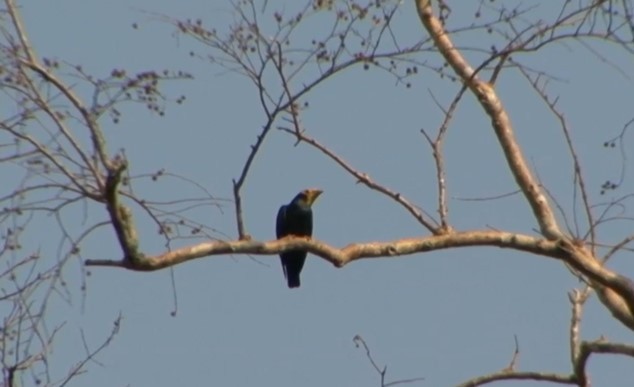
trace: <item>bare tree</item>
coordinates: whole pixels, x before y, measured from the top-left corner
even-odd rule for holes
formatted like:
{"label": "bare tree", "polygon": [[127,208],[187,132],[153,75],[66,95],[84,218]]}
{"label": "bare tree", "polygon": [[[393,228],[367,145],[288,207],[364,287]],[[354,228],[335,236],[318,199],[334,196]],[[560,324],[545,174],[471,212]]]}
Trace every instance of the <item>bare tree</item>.
{"label": "bare tree", "polygon": [[[112,341],[119,329],[121,316],[113,316],[114,328],[95,349],[80,331],[81,343],[76,352],[85,354],[69,361],[68,370],[50,369],[48,359],[58,334],[64,327],[65,321],[52,321],[46,316],[52,298],[71,303],[77,290],[85,292],[87,272],[82,262],[82,245],[101,230],[114,227],[124,248],[136,254],[135,233],[130,210],[119,202],[121,195],[133,201],[155,221],[168,246],[174,238],[187,238],[198,234],[210,236],[207,228],[189,221],[184,214],[201,206],[214,205],[215,200],[195,182],[184,180],[204,194],[199,197],[178,199],[167,202],[145,200],[133,192],[134,183],[139,180],[184,179],[160,170],[138,176],[127,175],[124,151],[110,153],[101,123],[108,118],[116,125],[122,113],[117,109],[126,104],[140,104],[156,114],[163,115],[166,97],[159,92],[159,83],[167,80],[191,78],[186,72],[150,71],[129,75],[123,69],[115,69],[104,77],[92,76],[80,66],[49,58],[40,58],[32,47],[15,1],[7,0],[0,12],[0,86],[3,115],[0,119],[0,160],[4,174],[24,176],[18,181],[3,181],[0,215],[3,244],[0,250],[0,308],[1,314],[0,349],[4,386],[13,387],[31,381],[34,385],[63,386],[86,370],[86,366]],[[41,252],[32,238],[48,231],[43,222],[50,223],[60,234],[57,253]],[[69,287],[66,280],[70,266],[82,273],[80,289]],[[88,214],[93,207],[107,210],[98,220]],[[69,81],[80,81],[87,88],[76,89]],[[182,103],[182,96],[174,100]]]}
{"label": "bare tree", "polygon": [[[195,54],[219,67],[244,76],[252,83],[262,111],[262,128],[232,185],[237,230],[235,239],[222,236],[211,227],[187,215],[193,209],[218,203],[200,184],[201,197],[163,202],[152,201],[134,189],[135,180],[180,178],[160,170],[134,177],[128,174],[125,151],[111,152],[101,123],[108,117],[117,124],[120,104],[139,103],[161,115],[167,99],[157,87],[165,80],[189,78],[184,72],[147,72],[131,75],[119,68],[103,79],[90,76],[80,67],[38,57],[31,47],[14,2],[7,0],[2,21],[9,20],[3,30],[2,88],[19,113],[1,119],[3,163],[19,164],[26,172],[25,178],[4,197],[3,217],[17,223],[20,230],[29,224],[23,220],[38,212],[53,213],[63,234],[63,253],[51,269],[38,269],[42,276],[26,276],[15,285],[22,301],[27,288],[58,279],[61,268],[74,257],[90,267],[107,266],[139,271],[159,270],[198,258],[231,254],[273,255],[293,249],[304,249],[341,268],[354,261],[367,258],[386,258],[462,247],[495,246],[560,261],[584,285],[569,292],[572,312],[570,327],[570,372],[560,374],[516,369],[517,346],[510,365],[497,373],[479,376],[465,382],[460,386],[476,386],[499,380],[536,380],[589,387],[586,365],[591,354],[610,353],[634,357],[634,346],[603,340],[583,340],[580,333],[582,306],[594,293],[613,317],[634,331],[634,282],[624,274],[607,267],[604,263],[620,252],[629,251],[634,234],[626,234],[616,243],[603,242],[601,228],[615,218],[614,211],[625,208],[631,192],[607,203],[592,202],[581,161],[572,142],[573,131],[548,88],[552,76],[523,62],[521,54],[535,54],[559,44],[576,43],[593,50],[596,44],[612,45],[630,57],[634,54],[632,6],[627,0],[562,2],[558,13],[547,20],[532,19],[532,6],[481,1],[470,25],[453,25],[451,3],[444,1],[418,0],[414,2],[422,28],[415,38],[400,36],[396,28],[401,10],[412,5],[393,0],[379,0],[362,4],[352,1],[310,1],[293,13],[280,11],[267,1],[240,0],[234,4],[235,23],[226,31],[207,28],[202,20],[179,20],[165,15],[159,18],[175,27],[180,35],[198,41],[205,54]],[[438,74],[456,94],[448,106],[436,102],[444,117],[437,130],[421,130],[435,162],[436,208],[421,208],[415,200],[376,180],[324,144],[301,124],[311,90],[352,68],[376,68],[393,75],[399,84],[409,89],[413,78],[424,72]],[[290,135],[298,143],[314,148],[360,183],[406,210],[429,235],[383,242],[354,242],[340,249],[321,240],[292,237],[268,241],[255,241],[249,233],[242,195],[251,168],[267,136]],[[462,129],[453,126],[453,115],[471,94],[489,123],[520,194],[532,211],[537,230],[526,229],[523,233],[486,228],[459,230],[452,226],[445,166],[444,141],[448,132]],[[537,96],[559,124],[573,168],[574,198],[554,198],[529,165],[514,130],[510,114],[495,87],[507,72],[525,77],[527,90]],[[119,259],[82,259],[80,244],[100,228],[113,228],[122,254]],[[77,205],[99,208],[106,216],[77,235],[67,230],[65,215]],[[145,215],[155,222],[166,245],[164,253],[146,254],[134,218]],[[310,46],[296,45],[294,38],[300,29],[315,18],[324,26]],[[39,339],[39,348],[5,366],[8,370],[28,368],[54,335],[54,331]],[[23,266],[35,265],[37,253],[16,259],[5,275],[10,277]],[[466,34],[491,37],[474,46],[457,46],[455,37]],[[91,87],[91,93],[81,94],[68,84],[70,76]],[[7,249],[17,250],[15,227],[5,229]],[[582,214],[566,214],[558,201],[573,200]],[[605,145],[621,143],[631,121],[624,126],[623,133]],[[607,58],[596,54],[608,67],[625,72]],[[193,245],[171,244],[178,239],[195,239]],[[369,348],[361,341],[384,384],[384,375],[369,355]],[[603,190],[617,190],[619,184],[607,182]]]}

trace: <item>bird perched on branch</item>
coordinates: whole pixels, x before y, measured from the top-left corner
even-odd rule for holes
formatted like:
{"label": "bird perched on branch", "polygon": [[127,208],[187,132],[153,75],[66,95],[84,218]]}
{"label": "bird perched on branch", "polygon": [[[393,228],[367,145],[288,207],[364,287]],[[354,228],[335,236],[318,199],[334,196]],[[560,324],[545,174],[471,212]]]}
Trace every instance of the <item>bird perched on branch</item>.
{"label": "bird perched on branch", "polygon": [[[289,204],[281,206],[278,212],[276,222],[276,234],[278,239],[290,235],[312,237],[313,222],[311,206],[322,192],[320,189],[306,189],[297,194]],[[280,254],[283,269],[289,288],[296,288],[300,286],[300,273],[304,265],[308,253],[304,250],[292,250]]]}

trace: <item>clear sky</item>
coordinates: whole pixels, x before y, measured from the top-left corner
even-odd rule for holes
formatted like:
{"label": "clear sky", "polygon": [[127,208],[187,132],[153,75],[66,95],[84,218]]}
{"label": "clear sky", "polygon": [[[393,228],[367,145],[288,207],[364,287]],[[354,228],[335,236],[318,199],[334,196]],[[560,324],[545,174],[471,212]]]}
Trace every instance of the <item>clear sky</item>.
{"label": "clear sky", "polygon": [[[107,268],[91,268],[85,301],[80,290],[79,264],[70,263],[66,270],[71,303],[55,298],[49,310],[51,326],[66,320],[50,359],[53,373],[59,378],[84,355],[79,329],[83,329],[90,345],[95,347],[107,336],[118,313],[123,316],[120,335],[72,386],[372,386],[380,382],[363,351],[354,346],[353,336],[362,335],[380,365],[387,365],[387,379],[425,377],[413,386],[447,386],[506,367],[513,353],[516,334],[521,348],[518,370],[568,372],[570,368],[568,340],[570,309],[567,293],[579,283],[562,264],[551,259],[492,248],[466,248],[398,258],[359,261],[339,270],[319,258],[308,258],[299,290],[287,289],[277,257],[216,256],[174,267],[178,309],[175,318],[170,270],[143,273]],[[166,84],[166,95],[188,97],[184,105],[168,104],[165,117],[150,115],[142,105],[127,107],[119,124],[102,121],[111,152],[125,147],[132,176],[164,169],[197,182],[218,199],[230,199],[232,184],[265,120],[255,88],[242,77],[188,54],[193,50],[200,55],[210,54],[209,49],[175,33],[175,29],[152,14],[198,19],[222,33],[233,20],[229,1],[59,1],[23,3],[24,22],[39,55],[78,64],[96,76],[107,76],[114,67],[132,71],[173,69],[191,72],[196,79]],[[307,132],[381,183],[401,192],[430,213],[435,212],[436,192],[433,158],[419,129],[435,131],[444,118],[429,92],[447,107],[459,86],[423,68],[408,89],[384,71],[357,67],[336,76],[307,95],[310,107],[302,118]],[[244,190],[245,219],[248,232],[259,240],[273,239],[276,210],[303,188],[318,187],[325,191],[315,205],[315,237],[336,246],[365,241],[384,240],[429,234],[406,211],[385,197],[362,186],[322,154],[306,145],[295,146],[294,138],[275,129],[267,139],[251,171]],[[634,191],[632,171],[628,168],[622,189],[600,196],[601,183],[618,179],[621,163],[619,153],[602,147],[632,116],[633,60],[609,45],[601,50],[628,75],[621,74],[580,45],[569,42],[519,57],[524,63],[547,71],[561,80],[548,86],[567,117],[594,204]],[[446,156],[451,224],[459,230],[493,228],[533,234],[536,224],[524,199],[519,194],[495,201],[465,201],[459,199],[489,197],[517,190],[487,119],[470,95],[457,112],[446,142]],[[558,123],[518,73],[511,70],[502,74],[497,89],[509,112],[530,165],[569,216],[574,208],[572,166]],[[586,339],[606,338],[632,343],[633,336],[592,297],[585,311],[581,334]],[[588,368],[595,386],[630,387],[634,372],[632,358],[595,355]],[[136,186],[141,196],[153,199],[178,199],[202,194],[184,181],[166,178],[154,183],[147,179]],[[237,235],[232,202],[219,200],[221,207],[198,208],[191,216],[233,239]],[[404,1],[396,17],[398,40],[404,43],[416,42],[424,32],[411,1]],[[60,235],[43,231],[55,224],[51,218],[41,217],[27,241],[47,259],[55,259]],[[113,231],[104,229],[90,238],[82,250],[84,258],[121,258]],[[136,210],[142,247],[148,254],[163,252],[164,243],[151,221]],[[605,242],[614,242],[631,232],[631,222],[607,224],[599,233]],[[468,26],[477,6],[472,4],[460,10],[455,2],[451,24]],[[487,33],[458,35],[457,44],[490,48]],[[555,18],[558,2],[544,2],[529,14],[533,20]],[[632,253],[617,255],[609,265],[634,278]],[[326,33],[318,23],[298,34],[296,45]],[[66,216],[72,229],[80,232],[85,225],[79,210]],[[16,168],[0,171],[4,181],[19,181],[23,172]],[[106,210],[96,205],[89,210],[89,222],[106,219]],[[269,1],[269,10],[284,10],[281,1]],[[427,53],[429,63],[442,64],[437,53]],[[497,385],[533,386],[542,384],[518,382]],[[482,59],[477,53],[469,52],[468,59]]]}

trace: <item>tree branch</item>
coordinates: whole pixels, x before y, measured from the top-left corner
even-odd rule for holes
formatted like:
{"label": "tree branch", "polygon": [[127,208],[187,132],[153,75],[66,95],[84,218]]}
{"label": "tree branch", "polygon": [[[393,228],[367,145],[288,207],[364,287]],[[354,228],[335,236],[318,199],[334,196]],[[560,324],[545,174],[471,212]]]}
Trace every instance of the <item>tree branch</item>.
{"label": "tree branch", "polygon": [[591,342],[584,341],[580,347],[578,360],[574,366],[574,373],[578,379],[576,381],[579,386],[586,387],[590,387],[590,383],[587,378],[585,370],[588,359],[592,353],[602,353],[626,355],[634,358],[634,346],[618,343],[614,343],[600,340]]}
{"label": "tree branch", "polygon": [[277,128],[296,137],[298,141],[304,142],[319,150],[338,164],[361,183],[373,190],[380,192],[394,200],[402,206],[420,223],[428,230],[436,235],[439,235],[449,230],[438,228],[433,219],[425,214],[400,193],[373,181],[367,173],[363,173],[355,169],[342,158],[320,143],[316,140],[304,134],[303,132],[282,127]]}
{"label": "tree branch", "polygon": [[455,387],[476,387],[499,381],[508,380],[524,380],[543,381],[561,384],[577,384],[574,376],[562,374],[543,372],[516,372],[501,371],[494,373],[474,378],[460,384]]}
{"label": "tree branch", "polygon": [[411,383],[425,380],[425,378],[420,377],[405,379],[396,380],[391,382],[386,382],[387,364],[381,369],[376,362],[373,357],[367,344],[363,338],[359,335],[354,335],[353,341],[358,349],[361,345],[365,349],[366,355],[371,364],[380,377],[381,387],[387,387]]}
{"label": "tree branch", "polygon": [[[558,120],[562,131],[571,157],[573,162],[573,171],[575,186],[575,194],[577,186],[581,194],[581,198],[588,226],[587,236],[589,233],[593,255],[596,255],[596,230],[594,218],[592,214],[590,200],[587,191],[584,177],[581,165],[580,160],[574,147],[572,137],[567,122],[563,113],[556,108],[557,98],[552,101],[548,97],[545,91],[539,88],[537,81],[532,79],[525,69],[519,66],[519,71],[528,81],[540,98],[548,107],[551,112]],[[576,211],[574,211],[575,226],[577,230],[579,234],[576,217]],[[577,238],[581,237],[578,234]]]}
{"label": "tree branch", "polygon": [[428,135],[424,129],[421,129],[421,132],[424,136],[432,149],[432,152],[436,167],[436,172],[438,195],[438,212],[440,217],[441,227],[442,230],[450,230],[448,219],[447,189],[446,184],[446,175],[445,171],[443,149],[444,139],[452,119],[460,101],[464,95],[466,90],[464,85],[457,94],[450,105],[449,109],[444,109],[431,93],[432,98],[443,112],[445,117],[434,140]]}
{"label": "tree branch", "polygon": [[416,0],[417,10],[422,23],[434,41],[437,48],[462,81],[477,98],[483,109],[490,118],[494,130],[511,171],[530,206],[544,236],[550,240],[559,240],[562,248],[569,253],[564,261],[592,280],[601,300],[614,316],[634,331],[634,282],[628,278],[603,267],[595,256],[583,246],[578,246],[560,231],[552,209],[539,183],[533,176],[526,163],[514,134],[512,124],[502,103],[491,85],[479,79],[476,72],[456,48],[445,30],[442,22],[434,15],[431,0]]}
{"label": "tree branch", "polygon": [[416,0],[417,10],[422,23],[434,41],[439,51],[455,72],[477,98],[484,110],[490,118],[495,132],[512,173],[532,209],[543,235],[549,239],[553,240],[562,237],[553,212],[540,186],[528,168],[514,134],[513,127],[504,107],[492,86],[478,78],[474,70],[454,45],[444,28],[443,23],[434,15],[431,0]]}
{"label": "tree branch", "polygon": [[124,255],[124,259],[128,261],[137,261],[140,257],[138,239],[132,216],[131,210],[127,207],[120,203],[118,191],[118,187],[121,182],[122,174],[127,167],[125,160],[121,159],[114,159],[118,161],[115,171],[110,171],[107,177],[104,195],[106,205],[113,227],[115,230],[118,240]]}
{"label": "tree branch", "polygon": [[634,282],[628,278],[618,273],[605,268],[583,245],[562,239],[559,242],[560,247],[568,253],[564,261],[589,279],[601,302],[608,308],[612,315],[633,331],[634,329]]}
{"label": "tree branch", "polygon": [[232,254],[273,255],[292,250],[305,250],[328,261],[337,267],[342,267],[354,261],[367,258],[393,257],[458,247],[485,246],[508,248],[563,260],[566,254],[556,242],[521,234],[488,230],[469,231],[415,238],[407,238],[386,242],[353,243],[340,249],[318,240],[291,236],[277,240],[265,241],[244,240],[207,242],[174,250],[154,256],[141,256],[139,260],[133,262],[129,260],[87,260],[85,265],[119,267],[140,271],[153,271],[176,265],[188,261],[209,256]]}

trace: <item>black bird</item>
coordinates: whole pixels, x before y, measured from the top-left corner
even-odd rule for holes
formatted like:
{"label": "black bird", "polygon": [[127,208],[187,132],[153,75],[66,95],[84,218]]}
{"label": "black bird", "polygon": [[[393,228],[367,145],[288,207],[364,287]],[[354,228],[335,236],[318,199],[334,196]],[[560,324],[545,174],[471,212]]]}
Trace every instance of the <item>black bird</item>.
{"label": "black bird", "polygon": [[[322,192],[320,189],[306,189],[297,194],[293,200],[287,205],[281,206],[278,212],[276,222],[276,234],[278,239],[290,235],[312,237],[313,222],[311,206]],[[304,265],[308,253],[304,250],[292,250],[280,254],[283,269],[289,288],[296,288],[300,286],[300,273]]]}

